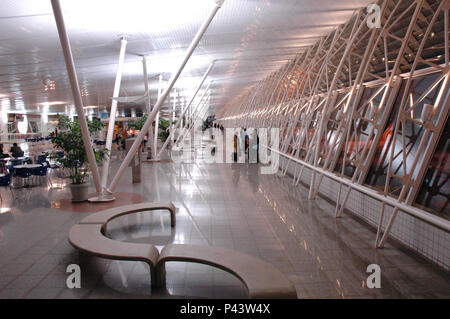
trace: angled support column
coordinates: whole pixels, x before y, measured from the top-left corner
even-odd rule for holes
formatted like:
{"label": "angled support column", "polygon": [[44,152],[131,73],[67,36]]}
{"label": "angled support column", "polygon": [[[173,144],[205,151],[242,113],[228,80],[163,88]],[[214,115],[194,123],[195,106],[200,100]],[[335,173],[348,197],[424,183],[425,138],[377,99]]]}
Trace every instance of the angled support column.
{"label": "angled support column", "polygon": [[175,90],[174,91],[173,109],[172,112],[172,119],[170,127],[170,133],[169,137],[171,146],[173,146],[173,138],[170,138],[171,135],[172,137],[172,132],[173,132],[175,128],[174,124],[175,120],[176,110],[177,101],[179,97],[179,92]]}
{"label": "angled support column", "polygon": [[[157,150],[158,134],[159,126],[159,122],[160,112],[158,111],[156,115],[155,122],[154,140],[153,143],[154,145],[152,149],[153,160],[159,160],[159,157],[156,152]],[[159,76],[158,99],[161,97],[163,84],[163,77],[161,73]]]}
{"label": "angled support column", "polygon": [[52,7],[63,52],[72,92],[80,126],[83,142],[88,159],[88,161],[92,174],[95,187],[98,194],[102,193],[102,190],[99,172],[91,142],[88,127],[83,108],[83,103],[74,63],[69,40],[66,30],[61,8],[59,0],[51,0]]}
{"label": "angled support column", "polygon": [[[204,74],[197,88],[188,105],[183,109],[183,107],[178,121],[174,130],[170,133],[169,137],[165,142],[161,148],[156,158],[160,158],[161,155],[167,146],[174,133],[181,124],[182,122],[183,116],[189,108],[193,102],[195,98],[202,86],[207,77],[211,71],[215,63],[213,60]],[[209,86],[212,82],[208,83],[208,88],[205,89],[205,92],[208,91]],[[178,138],[176,143],[178,142],[179,138]]]}
{"label": "angled support column", "polygon": [[[182,130],[182,131],[175,142],[175,145],[178,145],[184,138],[187,133],[188,132],[190,131],[192,127],[190,125],[186,130]],[[210,86],[213,82],[214,81],[210,81],[204,91],[201,98],[198,103],[195,109],[196,110],[201,105],[202,105],[203,100],[209,90]],[[177,129],[177,128],[178,127],[174,128]]]}
{"label": "angled support column", "polygon": [[164,102],[180,75],[185,66],[207,29],[216,14],[223,4],[224,0],[215,0],[215,5],[208,17],[204,22],[191,43],[182,62],[177,71],[171,78],[168,85],[160,98],[159,98],[152,111],[149,115],[141,131],[138,135],[131,148],[123,161],[109,187],[109,191],[113,192],[117,186],[119,181],[123,175],[130,162],[135,155],[144,137],[145,133],[150,127],[157,113],[160,109]]}
{"label": "angled support column", "polygon": [[[123,67],[126,49],[127,43],[125,36],[123,36],[121,40],[121,45],[118,65],[113,93],[113,97],[111,106],[108,129],[106,139],[106,143],[105,148],[111,151],[113,134],[114,132],[115,120],[117,109],[118,100],[116,99],[119,97],[121,81],[123,71]],[[110,157],[107,157],[103,164],[102,171],[102,187],[106,187],[107,180],[109,171]]]}
{"label": "angled support column", "polygon": [[[146,104],[146,110],[148,115],[146,116],[149,116],[151,112],[151,104],[148,79],[147,66],[147,65],[145,56],[142,56],[143,69],[144,83],[146,98],[145,102]],[[153,133],[151,125],[148,131],[148,145],[151,145],[151,141],[153,140]]]}

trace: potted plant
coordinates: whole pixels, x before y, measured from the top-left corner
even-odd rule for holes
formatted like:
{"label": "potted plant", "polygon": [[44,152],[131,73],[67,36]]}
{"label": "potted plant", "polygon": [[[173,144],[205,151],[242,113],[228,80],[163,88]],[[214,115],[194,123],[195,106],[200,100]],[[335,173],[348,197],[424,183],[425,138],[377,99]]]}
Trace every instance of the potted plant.
{"label": "potted plant", "polygon": [[[168,129],[171,123],[167,120],[160,118],[159,121],[159,130],[158,137],[163,143],[168,138],[169,134],[169,133]],[[133,122],[129,123],[130,126],[135,128],[139,132],[142,128],[147,119],[147,114],[145,114],[145,115]],[[177,123],[176,122],[175,120],[172,124],[173,124]]]}
{"label": "potted plant", "polygon": [[[56,150],[61,150],[63,153],[56,151],[49,154],[49,158],[56,160],[64,168],[68,170],[71,183],[72,202],[80,202],[88,200],[88,190],[89,184],[86,180],[88,175],[89,168],[87,154],[85,150],[81,133],[81,129],[78,120],[70,121],[69,117],[65,115],[60,115],[58,119],[57,134],[52,134],[51,141]],[[87,121],[88,127],[91,134],[98,131],[103,127],[103,123],[98,118],[91,121]],[[97,163],[100,163],[110,151],[106,149],[97,150],[93,149]]]}

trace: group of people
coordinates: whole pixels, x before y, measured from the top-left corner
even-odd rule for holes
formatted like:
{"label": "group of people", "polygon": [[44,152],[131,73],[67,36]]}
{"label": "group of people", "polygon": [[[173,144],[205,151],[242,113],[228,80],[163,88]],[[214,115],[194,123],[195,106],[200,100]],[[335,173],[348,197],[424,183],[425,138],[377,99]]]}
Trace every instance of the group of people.
{"label": "group of people", "polygon": [[245,160],[251,163],[259,163],[259,138],[256,129],[252,130],[249,135],[246,128],[241,128],[240,133],[236,133],[233,138],[233,144],[234,150],[233,157],[233,161],[237,162],[241,154],[244,154]]}
{"label": "group of people", "polygon": [[11,147],[9,153],[11,154],[5,153],[5,152],[3,148],[3,144],[0,144],[0,158],[14,157],[15,158],[22,157],[24,156],[24,152],[23,151],[17,143],[13,143],[13,146]]}

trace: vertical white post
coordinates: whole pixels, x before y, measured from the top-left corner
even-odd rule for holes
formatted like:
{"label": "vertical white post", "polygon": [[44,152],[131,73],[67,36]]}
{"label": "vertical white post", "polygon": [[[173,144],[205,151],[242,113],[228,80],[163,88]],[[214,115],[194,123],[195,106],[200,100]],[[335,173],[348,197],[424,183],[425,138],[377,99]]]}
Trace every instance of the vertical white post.
{"label": "vertical white post", "polygon": [[168,138],[171,146],[173,146],[173,138],[171,138],[173,132],[175,127],[174,125],[176,112],[177,99],[179,98],[179,92],[175,90],[174,93],[173,107],[172,114],[172,122],[170,127],[171,127],[169,136]]}
{"label": "vertical white post", "polygon": [[[119,59],[115,81],[111,106],[108,128],[106,139],[105,148],[111,151],[112,147],[112,142],[114,131],[116,112],[117,114],[117,106],[118,102],[117,98],[119,97],[121,81],[122,74],[127,42],[126,38],[122,36],[121,42],[121,46],[119,55]],[[110,156],[107,156],[103,164],[102,171],[102,187],[106,187],[109,170]]]}
{"label": "vertical white post", "polygon": [[101,184],[100,177],[92,146],[91,144],[89,132],[86,119],[83,110],[83,103],[76,72],[68,36],[66,30],[59,1],[60,0],[51,0],[53,10],[56,23],[61,44],[64,56],[66,66],[71,86],[72,92],[80,126],[83,142],[87,155],[90,168],[92,172],[94,183],[97,193],[101,193],[102,189]]}
{"label": "vertical white post", "polygon": [[[189,127],[185,130],[181,130],[180,134],[177,139],[175,143],[176,144],[178,144],[190,130],[191,127]],[[212,81],[210,81],[204,91],[202,96],[199,101],[196,108],[197,109],[202,102],[207,92],[209,92],[210,85],[214,82]],[[162,152],[167,145],[166,146],[166,142],[161,149],[160,153],[161,152]],[[177,129],[177,128],[178,127],[174,128]],[[179,124],[178,122],[177,124]]]}
{"label": "vertical white post", "polygon": [[[157,152],[156,154],[157,148],[158,138],[159,122],[160,112],[158,111],[156,115],[155,122],[154,142],[154,146],[152,149],[153,159],[157,160]],[[159,76],[158,99],[161,97],[163,84],[163,76],[161,73]]]}
{"label": "vertical white post", "polygon": [[204,22],[195,36],[186,52],[186,54],[176,73],[171,78],[168,85],[161,96],[158,100],[155,106],[137,137],[118,170],[113,180],[110,185],[110,191],[113,192],[117,186],[118,183],[132,159],[135,155],[139,146],[143,139],[145,134],[145,131],[149,129],[157,113],[163,104],[169,93],[172,89],[190,57],[200,41],[217,12],[223,4],[224,0],[215,0],[215,6],[210,13],[208,17]]}
{"label": "vertical white post", "polygon": [[[182,123],[183,115],[186,113],[193,102],[196,96],[200,90],[204,82],[211,71],[215,63],[215,60],[211,62],[211,63],[201,79],[199,84],[187,107],[181,107],[182,111],[179,117],[179,119],[176,126],[174,130],[170,133],[169,138],[173,138],[172,137],[177,127],[183,127]],[[167,139],[161,148],[161,149],[158,154],[158,157],[160,157],[162,153],[168,145],[169,139]],[[204,92],[208,91],[209,86],[212,82],[208,83],[208,88]],[[188,123],[188,119],[186,119],[187,124]]]}
{"label": "vertical white post", "polygon": [[[144,55],[142,60],[143,66],[144,83],[146,98],[146,104],[147,116],[149,116],[151,112],[151,104],[149,87],[148,80],[147,68],[146,59]],[[151,125],[148,131],[148,145],[151,145],[151,141],[153,140],[153,133]]]}
{"label": "vertical white post", "polygon": [[41,122],[41,129],[40,127],[42,137],[46,137],[48,134],[48,105],[45,105],[41,113],[41,119],[40,124]]}
{"label": "vertical white post", "polygon": [[3,98],[1,101],[1,108],[0,125],[0,129],[1,141],[7,141],[8,139],[8,110],[10,103],[9,98]]}

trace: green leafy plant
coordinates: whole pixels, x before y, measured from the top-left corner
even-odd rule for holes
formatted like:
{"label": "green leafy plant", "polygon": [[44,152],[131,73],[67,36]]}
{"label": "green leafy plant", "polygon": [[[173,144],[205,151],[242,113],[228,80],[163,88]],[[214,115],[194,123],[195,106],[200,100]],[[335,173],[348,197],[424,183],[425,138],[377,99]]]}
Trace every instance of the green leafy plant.
{"label": "green leafy plant", "polygon": [[167,138],[168,138],[170,134],[168,130],[169,127],[171,123],[170,122],[170,121],[160,118],[159,125],[160,131],[158,135],[158,138],[163,142],[165,142]]}
{"label": "green leafy plant", "polygon": [[[171,124],[170,121],[160,118],[159,121],[159,126],[160,132],[158,133],[158,137],[161,141],[165,142],[169,135],[168,129]],[[147,114],[145,114],[145,115],[133,122],[129,123],[130,127],[133,127],[137,130],[141,130],[144,124],[147,119]],[[176,122],[172,123],[175,124]]]}
{"label": "green leafy plant", "polygon": [[[52,134],[51,141],[55,148],[63,151],[65,155],[61,157],[57,152],[53,152],[47,155],[50,159],[54,159],[70,172],[70,177],[73,184],[83,184],[85,181],[89,170],[87,154],[85,150],[81,133],[81,129],[78,120],[70,121],[69,117],[65,115],[60,115],[58,118],[58,134]],[[92,133],[99,131],[103,127],[103,123],[98,118],[91,121],[87,120],[89,132]],[[109,150],[106,149],[98,150],[93,149],[95,157],[97,163],[99,163],[107,156],[109,156]]]}
{"label": "green leafy plant", "polygon": [[135,121],[129,123],[130,128],[131,127],[133,127],[137,130],[141,130],[143,126],[147,119],[147,114],[145,114],[145,115],[141,117]]}

